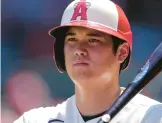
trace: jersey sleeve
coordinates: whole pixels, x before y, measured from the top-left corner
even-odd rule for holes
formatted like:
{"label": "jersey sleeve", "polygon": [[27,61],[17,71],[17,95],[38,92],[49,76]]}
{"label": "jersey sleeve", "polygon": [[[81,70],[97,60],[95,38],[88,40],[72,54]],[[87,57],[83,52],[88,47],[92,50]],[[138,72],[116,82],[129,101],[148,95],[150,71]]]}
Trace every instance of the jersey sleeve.
{"label": "jersey sleeve", "polygon": [[15,119],[14,123],[39,123],[41,122],[48,123],[49,120],[54,118],[55,120],[55,118],[61,120],[63,119],[63,115],[61,113],[61,109],[59,109],[55,107],[48,107],[44,108],[40,107],[42,108],[33,109],[27,112],[26,112],[20,117],[16,120]]}
{"label": "jersey sleeve", "polygon": [[15,123],[27,123],[25,120],[24,116],[23,115],[18,119],[13,122]]}
{"label": "jersey sleeve", "polygon": [[[33,123],[31,122],[33,120],[30,118],[31,121],[29,121],[29,119],[26,118],[29,116],[25,116],[29,114],[25,113],[23,115],[18,118],[18,119],[13,122],[14,123]],[[30,110],[29,113],[31,112]],[[28,120],[28,121],[27,121],[27,120]]]}
{"label": "jersey sleeve", "polygon": [[162,104],[158,104],[156,105],[155,105],[149,108],[142,120],[141,123],[162,123]]}

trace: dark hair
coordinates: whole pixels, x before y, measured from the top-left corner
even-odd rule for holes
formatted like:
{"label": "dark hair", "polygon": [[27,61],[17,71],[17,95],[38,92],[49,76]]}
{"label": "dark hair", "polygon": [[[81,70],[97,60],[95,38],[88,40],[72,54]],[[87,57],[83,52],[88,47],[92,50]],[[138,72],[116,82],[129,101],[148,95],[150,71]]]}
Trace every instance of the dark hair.
{"label": "dark hair", "polygon": [[[125,41],[114,36],[112,36],[113,42],[113,48],[114,56],[116,54],[119,46],[125,42]],[[124,59],[123,63],[121,63],[120,67],[120,71],[127,66],[127,65],[129,61],[130,55],[130,51],[129,54],[125,60]]]}

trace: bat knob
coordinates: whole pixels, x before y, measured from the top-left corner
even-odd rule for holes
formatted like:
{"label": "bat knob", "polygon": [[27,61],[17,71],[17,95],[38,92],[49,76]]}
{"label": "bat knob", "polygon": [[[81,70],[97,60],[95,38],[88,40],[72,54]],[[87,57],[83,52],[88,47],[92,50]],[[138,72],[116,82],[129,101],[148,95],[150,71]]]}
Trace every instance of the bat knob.
{"label": "bat knob", "polygon": [[109,123],[109,122],[111,118],[109,114],[106,114],[101,117],[103,118],[101,118],[104,123]]}

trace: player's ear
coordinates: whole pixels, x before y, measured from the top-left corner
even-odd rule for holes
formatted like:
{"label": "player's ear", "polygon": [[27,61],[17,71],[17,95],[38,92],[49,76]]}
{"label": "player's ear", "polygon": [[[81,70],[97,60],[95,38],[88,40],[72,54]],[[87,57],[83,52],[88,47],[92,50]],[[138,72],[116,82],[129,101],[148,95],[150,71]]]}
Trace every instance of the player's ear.
{"label": "player's ear", "polygon": [[127,57],[129,53],[129,44],[125,42],[119,46],[117,50],[117,60],[120,62],[118,63],[122,63]]}

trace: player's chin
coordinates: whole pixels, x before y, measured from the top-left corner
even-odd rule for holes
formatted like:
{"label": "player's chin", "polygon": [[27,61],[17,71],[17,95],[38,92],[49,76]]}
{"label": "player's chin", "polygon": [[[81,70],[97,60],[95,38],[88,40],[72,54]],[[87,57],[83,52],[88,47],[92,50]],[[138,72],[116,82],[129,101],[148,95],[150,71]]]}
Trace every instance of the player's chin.
{"label": "player's chin", "polygon": [[92,72],[90,68],[86,67],[76,67],[71,71],[74,76],[81,77],[85,77],[83,78],[89,77]]}

